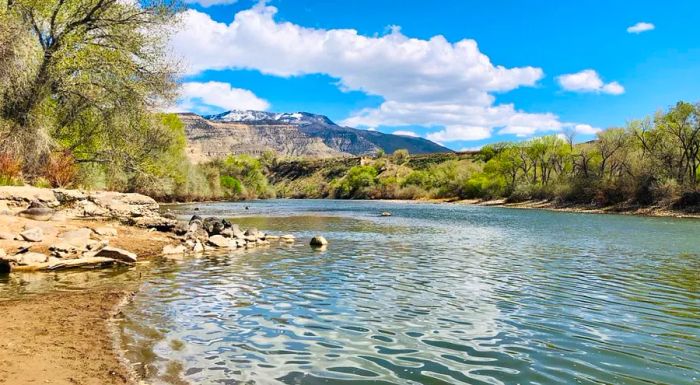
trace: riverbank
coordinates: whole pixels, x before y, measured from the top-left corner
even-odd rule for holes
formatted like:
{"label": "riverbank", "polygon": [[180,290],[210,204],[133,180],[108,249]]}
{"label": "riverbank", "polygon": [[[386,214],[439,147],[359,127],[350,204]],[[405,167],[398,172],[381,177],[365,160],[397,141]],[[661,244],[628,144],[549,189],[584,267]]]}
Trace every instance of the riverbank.
{"label": "riverbank", "polygon": [[47,383],[61,385],[121,385],[135,383],[126,367],[122,363],[115,347],[114,337],[110,322],[118,307],[131,293],[127,288],[105,288],[74,293],[57,292],[45,295],[37,295],[27,298],[0,301],[0,340],[0,384],[42,384]]}

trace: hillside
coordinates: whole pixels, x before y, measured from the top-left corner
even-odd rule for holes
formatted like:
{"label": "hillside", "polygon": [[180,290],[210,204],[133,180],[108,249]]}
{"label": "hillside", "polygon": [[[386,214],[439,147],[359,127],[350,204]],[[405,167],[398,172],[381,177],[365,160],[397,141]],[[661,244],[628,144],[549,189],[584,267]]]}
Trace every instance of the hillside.
{"label": "hillside", "polygon": [[398,149],[406,149],[413,154],[452,152],[451,150],[423,138],[409,137],[339,126],[325,116],[307,113],[274,113],[258,111],[234,110],[218,115],[204,116],[188,113],[179,115],[186,127],[186,133],[188,140],[188,156],[195,162],[201,162],[233,154],[237,155],[244,154],[256,156],[270,149],[283,157],[327,158],[373,154],[381,150],[390,153]]}

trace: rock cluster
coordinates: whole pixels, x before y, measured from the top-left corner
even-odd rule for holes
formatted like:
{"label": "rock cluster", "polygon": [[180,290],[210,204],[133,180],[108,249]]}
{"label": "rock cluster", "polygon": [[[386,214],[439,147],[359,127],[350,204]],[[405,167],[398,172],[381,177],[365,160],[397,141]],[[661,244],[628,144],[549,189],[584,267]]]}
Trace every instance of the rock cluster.
{"label": "rock cluster", "polygon": [[133,193],[123,193],[107,191],[89,191],[62,189],[46,189],[29,186],[0,186],[0,212],[6,214],[15,214],[32,220],[45,221],[69,218],[100,218],[115,219],[125,224],[146,228],[153,228],[163,231],[172,230],[177,224],[177,220],[160,214],[158,203],[153,199],[144,195]]}
{"label": "rock cluster", "polygon": [[242,229],[236,224],[231,223],[227,220],[213,217],[203,218],[195,214],[185,226],[179,226],[175,229],[175,233],[182,236],[182,242],[178,245],[168,245],[163,248],[163,255],[175,255],[191,253],[199,253],[209,249],[226,249],[251,248],[270,245],[273,240],[286,243],[295,243],[295,237],[290,234],[279,236],[269,235],[255,228]]}
{"label": "rock cluster", "polygon": [[[118,264],[134,264],[137,260],[137,256],[129,251],[109,246],[109,239],[100,239],[101,235],[107,233],[115,237],[117,230],[113,228],[102,227],[98,230],[85,227],[64,232],[58,236],[58,241],[49,247],[49,255],[41,253],[30,251],[30,247],[22,246],[15,253],[9,254],[4,250],[0,249],[0,272],[31,270],[54,270],[73,267],[96,266],[104,266]],[[13,239],[31,242],[42,242],[44,235],[42,230],[39,226],[24,230]]]}

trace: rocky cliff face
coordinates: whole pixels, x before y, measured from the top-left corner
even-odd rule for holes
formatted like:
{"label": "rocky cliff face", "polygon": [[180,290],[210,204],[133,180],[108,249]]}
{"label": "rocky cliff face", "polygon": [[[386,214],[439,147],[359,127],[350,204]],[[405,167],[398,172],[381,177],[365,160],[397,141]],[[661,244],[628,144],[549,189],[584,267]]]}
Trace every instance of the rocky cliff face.
{"label": "rocky cliff face", "polygon": [[180,114],[181,120],[185,123],[188,140],[188,154],[194,162],[201,162],[233,154],[261,155],[265,150],[271,150],[283,156],[325,158],[369,154],[375,153],[381,149],[388,153],[404,148],[413,154],[444,152],[452,151],[425,139],[385,134],[378,132],[338,126],[325,116],[306,113],[274,113],[258,111],[230,111],[225,113],[203,117],[195,114]]}

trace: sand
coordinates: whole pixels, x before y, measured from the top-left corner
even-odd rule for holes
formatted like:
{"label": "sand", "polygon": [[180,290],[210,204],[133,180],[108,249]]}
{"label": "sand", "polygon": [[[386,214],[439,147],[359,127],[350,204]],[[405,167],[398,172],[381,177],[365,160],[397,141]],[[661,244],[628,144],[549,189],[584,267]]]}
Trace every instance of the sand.
{"label": "sand", "polygon": [[[24,296],[18,299],[0,299],[0,384],[24,385],[29,384],[105,385],[135,383],[120,358],[116,349],[111,324],[112,318],[120,303],[139,287],[137,281],[122,288],[111,286],[107,280],[104,285],[76,292],[51,292]],[[0,247],[10,252],[21,246],[31,246],[32,251],[47,253],[49,245],[57,240],[57,235],[68,230],[84,227],[112,226],[118,230],[117,237],[109,237],[110,245],[134,252],[143,260],[159,255],[164,245],[177,243],[171,235],[103,221],[79,220],[68,220],[60,222],[39,222],[17,217],[0,215],[0,227],[5,231],[16,233],[25,228],[38,226],[44,228],[45,240],[39,243],[32,243],[10,240],[0,240]]]}

